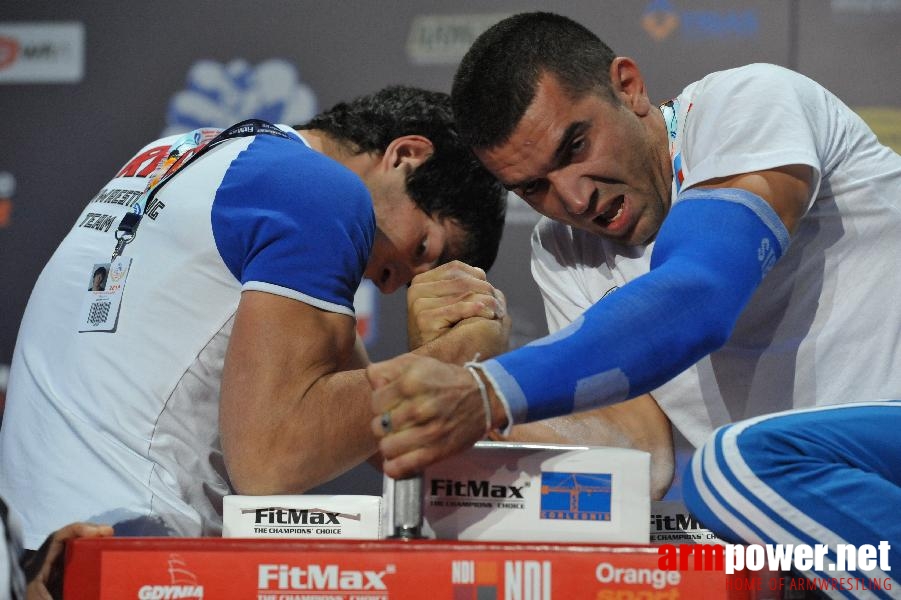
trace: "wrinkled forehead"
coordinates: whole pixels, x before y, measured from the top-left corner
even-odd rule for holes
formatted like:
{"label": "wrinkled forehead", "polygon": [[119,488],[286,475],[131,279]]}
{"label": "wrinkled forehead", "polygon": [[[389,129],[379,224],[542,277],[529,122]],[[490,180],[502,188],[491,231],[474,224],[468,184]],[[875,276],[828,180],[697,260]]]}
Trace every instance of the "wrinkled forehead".
{"label": "wrinkled forehead", "polygon": [[489,172],[496,177],[507,190],[515,190],[522,182],[534,177],[536,172],[541,172],[551,158],[565,133],[566,127],[562,125],[558,115],[549,111],[544,107],[539,106],[537,110],[525,114],[509,137],[503,142],[489,148],[473,149],[476,156]]}
{"label": "wrinkled forehead", "polygon": [[490,147],[474,148],[474,152],[481,162],[509,190],[513,190],[555,166],[564,152],[568,142],[597,117],[598,107],[609,100],[595,90],[572,95],[553,74],[546,74],[539,79],[533,99],[507,138],[502,142]]}

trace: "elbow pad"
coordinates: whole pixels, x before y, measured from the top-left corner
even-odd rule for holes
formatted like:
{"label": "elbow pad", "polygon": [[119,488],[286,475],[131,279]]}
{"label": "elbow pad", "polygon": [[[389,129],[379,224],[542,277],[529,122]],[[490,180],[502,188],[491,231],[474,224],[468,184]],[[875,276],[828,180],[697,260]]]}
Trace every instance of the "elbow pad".
{"label": "elbow pad", "polygon": [[515,423],[534,421],[606,405],[652,391],[725,343],[739,316],[760,282],[788,247],[789,232],[768,203],[753,193],[738,188],[690,189],[680,196],[661,226],[651,258],[650,271],[597,302],[570,325],[553,334],[479,365],[504,403]]}

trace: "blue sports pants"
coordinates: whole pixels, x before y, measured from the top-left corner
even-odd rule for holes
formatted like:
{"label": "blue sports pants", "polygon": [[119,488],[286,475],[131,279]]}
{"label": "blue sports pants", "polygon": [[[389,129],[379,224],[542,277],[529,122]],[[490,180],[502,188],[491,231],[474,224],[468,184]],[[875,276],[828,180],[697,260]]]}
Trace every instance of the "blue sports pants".
{"label": "blue sports pants", "polygon": [[[810,578],[891,579],[892,590],[861,590],[830,592],[829,596],[859,598],[901,598],[901,400],[849,404],[778,413],[750,419],[722,427],[694,455],[684,475],[683,494],[687,506],[697,519],[726,542],[756,544],[825,544],[829,547],[824,570],[803,572]],[[890,543],[887,562],[891,569],[832,571],[837,544],[878,545],[881,540]]]}

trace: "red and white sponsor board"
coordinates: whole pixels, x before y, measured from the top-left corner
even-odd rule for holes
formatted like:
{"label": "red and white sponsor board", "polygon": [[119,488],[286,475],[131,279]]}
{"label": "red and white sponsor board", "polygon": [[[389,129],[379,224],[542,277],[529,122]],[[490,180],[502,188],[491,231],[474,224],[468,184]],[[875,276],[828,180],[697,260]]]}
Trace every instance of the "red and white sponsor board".
{"label": "red and white sponsor board", "polygon": [[432,540],[322,541],[235,539],[110,538],[73,540],[67,548],[64,590],[66,600],[117,599],[157,600],[167,598],[277,600],[393,600],[426,598],[430,600],[578,600],[749,599],[770,597],[764,584],[762,593],[746,589],[759,587],[759,574],[727,576],[723,571],[666,571],[658,569],[658,548],[651,546],[453,542]]}

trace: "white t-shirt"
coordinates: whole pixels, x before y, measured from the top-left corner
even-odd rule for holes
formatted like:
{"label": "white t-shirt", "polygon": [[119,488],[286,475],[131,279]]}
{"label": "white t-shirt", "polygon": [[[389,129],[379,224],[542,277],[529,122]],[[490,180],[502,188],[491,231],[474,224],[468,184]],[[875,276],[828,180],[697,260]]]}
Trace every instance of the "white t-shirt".
{"label": "white t-shirt", "polygon": [[159,190],[122,256],[132,259],[115,331],[79,332],[82,305],[96,264],[110,261],[117,224],[144,189],[153,166],[164,157],[174,138],[157,141],[144,148],[92,199],[43,270],[30,297],[14,351],[0,444],[0,494],[21,513],[27,548],[37,548],[49,533],[75,520],[114,524],[118,535],[218,535],[221,530],[221,497],[231,492],[218,435],[219,385],[234,316],[242,290],[264,291],[305,302],[323,310],[353,315],[353,297],[363,275],[375,233],[375,219],[369,193],[361,180],[345,167],[306,146],[293,132],[286,138],[263,134],[226,141],[186,166]]}
{"label": "white t-shirt", "polygon": [[[788,251],[765,278],[741,316],[727,344],[652,393],[673,423],[692,444],[700,445],[717,426],[748,417],[787,409],[901,397],[901,308],[901,156],[879,143],[865,123],[836,97],[806,77],[777,66],[756,64],[712,74],[684,89],[668,116],[675,169],[673,192],[713,178],[795,164],[810,165],[815,172],[810,205],[792,238]],[[568,324],[608,292],[647,272],[654,243],[632,248],[542,218],[533,232],[532,272],[542,292],[551,333]]]}

